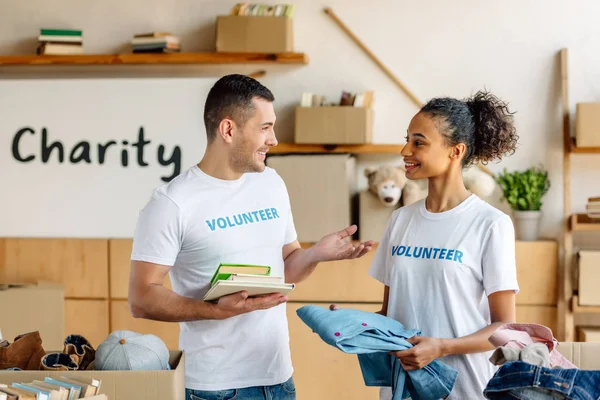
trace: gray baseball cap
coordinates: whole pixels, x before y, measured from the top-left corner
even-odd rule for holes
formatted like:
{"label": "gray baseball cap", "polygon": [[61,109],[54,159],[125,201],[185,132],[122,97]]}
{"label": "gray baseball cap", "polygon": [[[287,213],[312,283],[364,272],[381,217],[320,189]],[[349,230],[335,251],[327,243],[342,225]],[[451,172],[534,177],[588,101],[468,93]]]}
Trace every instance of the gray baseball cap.
{"label": "gray baseball cap", "polygon": [[164,343],[158,336],[150,334],[140,334],[135,332],[124,330],[119,330],[111,333],[97,348],[95,358],[95,369],[100,370],[165,370],[170,369],[169,362],[169,351]]}

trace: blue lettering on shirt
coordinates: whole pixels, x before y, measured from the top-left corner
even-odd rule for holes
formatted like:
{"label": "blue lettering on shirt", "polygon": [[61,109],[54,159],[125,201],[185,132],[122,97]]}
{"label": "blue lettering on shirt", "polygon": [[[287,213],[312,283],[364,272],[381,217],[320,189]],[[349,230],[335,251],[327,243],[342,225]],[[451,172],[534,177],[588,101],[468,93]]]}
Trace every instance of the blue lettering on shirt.
{"label": "blue lettering on shirt", "polygon": [[233,227],[244,225],[280,218],[280,217],[276,208],[268,208],[264,209],[251,211],[223,217],[214,218],[205,221],[212,232],[218,229],[235,228]]}
{"label": "blue lettering on shirt", "polygon": [[464,254],[462,251],[455,249],[437,248],[417,246],[392,246],[391,251],[391,256],[400,256],[413,258],[432,259],[443,259],[463,263],[462,258]]}

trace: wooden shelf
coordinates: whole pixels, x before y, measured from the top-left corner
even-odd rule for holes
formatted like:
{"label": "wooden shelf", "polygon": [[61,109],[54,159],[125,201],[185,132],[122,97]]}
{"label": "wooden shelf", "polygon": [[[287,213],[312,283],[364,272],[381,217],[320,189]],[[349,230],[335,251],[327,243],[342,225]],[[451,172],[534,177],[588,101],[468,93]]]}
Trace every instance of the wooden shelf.
{"label": "wooden shelf", "polygon": [[168,54],[140,53],[70,55],[18,55],[0,56],[0,66],[81,65],[141,65],[164,64],[308,64],[308,56],[303,53],[281,53],[277,54],[249,53],[223,53],[212,52],[208,53],[176,53]]}
{"label": "wooden shelf", "polygon": [[583,306],[579,305],[578,301],[578,297],[579,296],[575,295],[572,298],[571,303],[571,307],[573,312],[576,313],[600,313],[600,306]]}
{"label": "wooden shelf", "polygon": [[600,154],[600,147],[575,147],[571,148],[571,153],[582,154]]}
{"label": "wooden shelf", "polygon": [[399,156],[404,144],[375,144],[353,145],[332,145],[310,144],[280,143],[269,150],[269,154],[310,153],[318,154],[321,153],[349,153],[360,154],[377,153],[398,154]]}
{"label": "wooden shelf", "polygon": [[590,218],[584,214],[575,214],[571,216],[570,225],[572,231],[596,231],[600,232],[600,221],[595,221]]}

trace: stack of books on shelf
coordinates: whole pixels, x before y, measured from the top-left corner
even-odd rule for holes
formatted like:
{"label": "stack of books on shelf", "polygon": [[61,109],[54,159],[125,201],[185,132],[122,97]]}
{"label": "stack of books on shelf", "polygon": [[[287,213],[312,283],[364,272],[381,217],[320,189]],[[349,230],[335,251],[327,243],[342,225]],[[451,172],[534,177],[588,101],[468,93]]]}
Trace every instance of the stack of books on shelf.
{"label": "stack of books on shelf", "polygon": [[39,55],[74,55],[83,54],[83,39],[81,30],[61,29],[46,29],[42,28],[38,37],[38,45],[36,53]]}
{"label": "stack of books on shelf", "polygon": [[231,15],[244,16],[283,16],[291,18],[293,17],[295,6],[294,4],[283,4],[271,5],[248,3],[238,3],[231,9]]}
{"label": "stack of books on shelf", "polygon": [[135,34],[131,42],[133,53],[167,53],[180,52],[181,48],[180,39],[168,32],[152,32],[148,33]]}
{"label": "stack of books on shelf", "polygon": [[587,216],[596,222],[600,222],[600,197],[592,197],[588,199],[588,202],[586,206],[586,210]]}
{"label": "stack of books on shelf", "polygon": [[373,106],[374,100],[374,91],[367,91],[358,93],[354,93],[343,91],[340,100],[337,102],[327,102],[324,96],[306,92],[302,94],[300,105],[302,107],[340,106],[364,107],[368,108]]}
{"label": "stack of books on shelf", "polygon": [[211,287],[204,297],[204,301],[210,301],[217,300],[221,297],[242,291],[246,291],[250,297],[274,293],[287,294],[296,286],[292,283],[285,283],[284,277],[274,276],[270,276],[271,268],[267,266],[243,264],[230,264],[220,263],[211,280]]}
{"label": "stack of books on shelf", "polygon": [[61,377],[46,377],[42,380],[33,380],[25,382],[15,382],[10,385],[0,384],[0,399],[48,400],[59,399],[74,399],[85,398],[89,400],[106,400],[107,396],[99,393],[101,381],[96,379],[81,376],[77,378],[68,378],[60,376]]}

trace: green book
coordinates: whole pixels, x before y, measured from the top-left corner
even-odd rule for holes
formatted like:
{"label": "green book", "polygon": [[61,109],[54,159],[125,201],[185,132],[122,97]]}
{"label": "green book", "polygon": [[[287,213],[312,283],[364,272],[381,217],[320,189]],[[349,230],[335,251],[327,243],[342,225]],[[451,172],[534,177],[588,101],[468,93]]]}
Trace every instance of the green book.
{"label": "green book", "polygon": [[227,280],[233,274],[245,274],[260,275],[269,276],[271,271],[271,267],[269,266],[254,265],[248,264],[234,264],[220,263],[211,280],[211,286],[215,283],[220,280]]}
{"label": "green book", "polygon": [[82,36],[82,30],[77,30],[57,29],[41,29],[39,33],[43,36]]}

